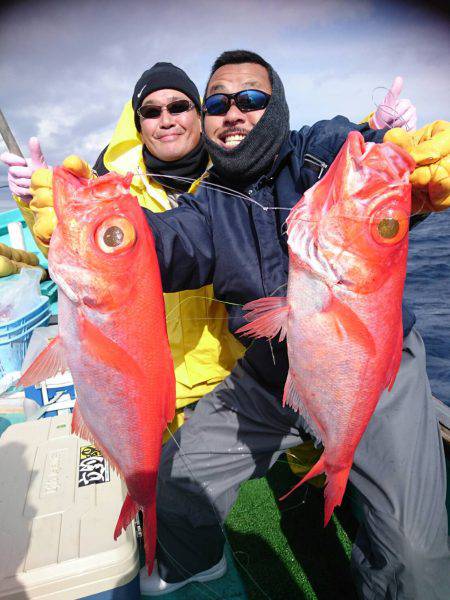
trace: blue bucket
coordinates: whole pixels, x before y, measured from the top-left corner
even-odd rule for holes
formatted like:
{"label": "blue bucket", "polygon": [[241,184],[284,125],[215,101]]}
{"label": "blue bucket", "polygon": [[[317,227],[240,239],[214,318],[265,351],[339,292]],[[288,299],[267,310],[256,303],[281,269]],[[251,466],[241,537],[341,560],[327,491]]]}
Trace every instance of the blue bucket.
{"label": "blue bucket", "polygon": [[34,308],[33,310],[26,314],[21,317],[11,320],[6,323],[0,324],[0,337],[11,334],[18,331],[19,329],[24,327],[32,321],[39,317],[42,313],[50,311],[50,303],[48,297],[44,296],[41,301],[39,305]]}
{"label": "blue bucket", "polygon": [[9,326],[15,322],[15,326],[11,328],[8,334],[4,329],[0,329],[0,380],[8,374],[20,371],[21,367],[33,330],[37,327],[49,325],[50,313],[48,299],[47,299],[47,309],[36,316],[31,321],[25,322],[22,321],[28,317],[24,317],[20,324],[21,318],[7,324]]}
{"label": "blue bucket", "polygon": [[14,328],[10,328],[8,332],[4,333],[0,328],[0,346],[9,342],[13,339],[19,338],[29,331],[33,331],[35,327],[40,326],[40,324],[45,317],[51,317],[51,312],[50,307],[51,306],[47,305],[44,310],[34,316],[33,318],[26,322],[24,321],[18,324]]}

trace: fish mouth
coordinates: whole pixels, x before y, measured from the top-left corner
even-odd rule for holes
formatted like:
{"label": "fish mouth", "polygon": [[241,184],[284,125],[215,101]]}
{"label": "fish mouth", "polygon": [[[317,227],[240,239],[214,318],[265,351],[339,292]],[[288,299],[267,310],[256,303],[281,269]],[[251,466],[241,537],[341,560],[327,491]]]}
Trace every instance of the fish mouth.
{"label": "fish mouth", "polygon": [[53,271],[49,264],[49,273],[51,278],[62,291],[66,296],[69,300],[76,304],[81,303],[76,293],[65,280]]}

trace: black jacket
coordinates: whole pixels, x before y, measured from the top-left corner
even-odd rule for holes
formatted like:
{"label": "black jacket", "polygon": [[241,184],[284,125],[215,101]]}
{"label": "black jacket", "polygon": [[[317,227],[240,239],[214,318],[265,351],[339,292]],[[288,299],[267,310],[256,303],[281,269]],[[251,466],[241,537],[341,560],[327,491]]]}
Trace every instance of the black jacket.
{"label": "black jacket", "polygon": [[[384,131],[371,130],[367,124],[355,125],[340,115],[331,120],[304,127],[299,131],[292,131],[283,145],[272,169],[251,186],[243,191],[261,205],[269,207],[279,207],[286,210],[265,210],[247,199],[202,185],[194,195],[186,194],[179,196],[179,208],[156,214],[146,210],[146,216],[154,234],[161,271],[164,291],[169,292],[197,288],[212,282],[216,298],[227,302],[230,330],[234,332],[245,323],[241,306],[252,300],[271,295],[285,296],[288,270],[288,251],[283,225],[291,209],[307,189],[313,185],[332,162],[351,130],[359,130],[367,141],[382,142]],[[288,363],[285,343],[272,342],[242,338],[242,342],[248,347],[243,363],[247,370],[253,370],[258,378],[277,391],[282,389],[287,375]],[[416,318],[404,307],[403,314],[404,334],[408,334]],[[208,182],[227,185],[216,178],[212,169]]]}

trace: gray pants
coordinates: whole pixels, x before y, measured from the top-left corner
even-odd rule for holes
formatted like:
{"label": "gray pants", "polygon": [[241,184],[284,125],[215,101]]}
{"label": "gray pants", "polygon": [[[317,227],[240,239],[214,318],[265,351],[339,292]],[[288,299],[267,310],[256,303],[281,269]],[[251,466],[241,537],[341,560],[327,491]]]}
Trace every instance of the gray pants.
{"label": "gray pants", "polygon": [[[446,476],[443,448],[425,369],[425,350],[420,336],[414,329],[405,340],[401,365],[393,390],[384,393],[356,451],[350,479],[360,497],[363,509],[363,518],[352,553],[354,579],[361,599],[447,600],[450,596],[450,561],[445,503]],[[259,384],[248,372],[238,365],[230,375],[209,394],[200,400],[193,415],[175,435],[181,451],[172,439],[164,446],[159,475],[158,498],[158,558],[160,575],[168,582],[180,581],[217,563],[223,554],[224,538],[219,521],[223,522],[236,499],[240,484],[248,479],[262,477],[284,451],[301,443],[306,434],[302,418],[290,408],[282,408],[280,399]]]}

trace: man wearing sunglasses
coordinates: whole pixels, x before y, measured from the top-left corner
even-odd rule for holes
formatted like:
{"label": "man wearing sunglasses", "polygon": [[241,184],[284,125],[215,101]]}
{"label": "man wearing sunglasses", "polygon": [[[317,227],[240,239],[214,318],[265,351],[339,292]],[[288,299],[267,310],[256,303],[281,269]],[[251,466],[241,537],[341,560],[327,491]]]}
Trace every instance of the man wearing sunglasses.
{"label": "man wearing sunglasses", "polygon": [[[110,142],[97,159],[94,169],[100,175],[111,171],[123,174],[135,172],[130,191],[142,206],[154,212],[162,212],[177,206],[177,197],[183,192],[195,190],[206,170],[209,158],[201,136],[201,102],[197,87],[184,71],[171,63],[160,62],[145,71],[136,83],[131,101],[126,103]],[[214,301],[212,285],[197,290],[182,291],[165,295],[168,334],[175,366],[177,410],[170,429],[174,430],[181,425],[197,400],[210,391],[229,374],[236,361],[243,354],[243,347],[228,330],[226,310],[221,302]],[[34,228],[43,253],[47,253],[50,236],[56,221],[52,205],[51,175],[48,170],[36,172],[33,176],[34,188],[30,190],[31,171],[39,167],[47,167],[38,143],[34,137],[30,148],[32,156],[29,166],[19,165],[23,158],[9,154],[5,158],[10,167],[9,178],[12,194],[21,194],[20,202],[30,213],[30,229]],[[40,177],[45,185],[40,187]]]}
{"label": "man wearing sunglasses", "polygon": [[[131,101],[126,104],[110,142],[98,158],[94,168],[99,175],[112,171],[124,174],[131,171],[136,173],[131,185],[131,191],[138,199],[141,206],[158,213],[176,207],[178,195],[187,191],[193,193],[200,183],[208,164],[208,155],[201,136],[201,105],[198,89],[184,71],[170,63],[160,62],[144,72],[136,84]],[[212,285],[199,289],[165,294],[168,334],[175,368],[177,404],[177,412],[171,427],[172,431],[177,429],[191,410],[194,402],[210,391],[227,376],[243,351],[241,344],[230,333],[227,326],[226,310],[222,304],[214,300]]]}
{"label": "man wearing sunglasses", "polygon": [[[235,331],[245,323],[240,305],[269,294],[282,295],[287,278],[288,260],[283,226],[285,211],[266,211],[242,198],[241,191],[262,205],[290,209],[332,162],[350,131],[358,129],[367,141],[381,142],[385,133],[340,117],[289,132],[289,115],[282,83],[273,68],[257,54],[244,51],[226,52],[215,62],[206,91],[203,115],[205,145],[214,163],[205,185],[178,198],[179,207],[161,214],[146,212],[155,237],[165,292],[193,289],[213,282],[216,297],[227,302],[230,330]],[[157,563],[151,577],[141,572],[141,592],[152,597],[174,591],[190,581],[208,581],[222,576],[226,569],[222,524],[235,500],[241,482],[264,475],[282,452],[299,444],[305,437],[305,423],[299,415],[281,405],[288,364],[285,344],[255,340],[227,379],[199,401],[191,418],[164,447],[159,474]],[[383,394],[355,456],[355,463],[350,479],[361,495],[363,522],[354,547],[352,560],[358,592],[362,598],[446,598],[449,574],[444,488],[445,480],[443,455],[425,371],[425,356],[420,337],[413,328],[414,316],[406,308],[403,317],[405,333],[403,360],[393,391]],[[440,122],[417,134],[415,156],[422,170],[413,187],[423,194],[426,210],[441,210],[450,204],[450,194],[446,184],[418,189],[428,173],[431,182],[443,154],[436,138],[448,133],[448,125]],[[236,196],[231,196],[214,185],[235,188]],[[401,142],[407,148],[412,138],[407,135]],[[418,448],[409,443],[420,440]]]}
{"label": "man wearing sunglasses", "polygon": [[[289,114],[281,81],[272,67],[258,55],[244,51],[225,52],[214,64],[204,97],[203,122],[205,145],[214,164],[207,179],[210,184],[235,188],[235,197],[218,188],[203,186],[194,195],[184,194],[178,208],[161,215],[146,213],[158,248],[164,290],[173,291],[213,283],[216,297],[227,302],[230,330],[235,331],[246,322],[241,307],[245,302],[269,295],[283,295],[287,279],[288,258],[283,226],[286,212],[261,209],[238,194],[244,192],[262,206],[291,209],[305,191],[315,183],[332,162],[351,130],[359,130],[366,141],[379,142],[391,135],[405,147],[418,145],[412,152],[425,178],[424,168],[433,182],[434,172],[444,169],[449,143],[449,123],[438,122],[420,131],[414,139],[408,134],[373,130],[366,124],[356,126],[342,116],[289,132]],[[208,581],[221,576],[226,570],[222,524],[236,499],[240,482],[264,475],[282,453],[308,438],[302,417],[281,403],[289,363],[284,342],[245,339],[247,352],[223,383],[198,402],[193,416],[163,448],[159,474],[157,563],[151,576],[141,572],[141,593],[153,597],[174,591],[191,581]],[[361,598],[430,598],[444,600],[450,588],[450,560],[447,542],[447,517],[445,507],[445,461],[427,378],[423,342],[414,327],[415,315],[403,307],[404,347],[402,363],[393,390],[384,392],[356,452],[350,479],[361,497],[362,522],[351,557],[357,589]],[[444,209],[450,205],[448,178],[435,187],[412,175],[414,193],[427,211]]]}

